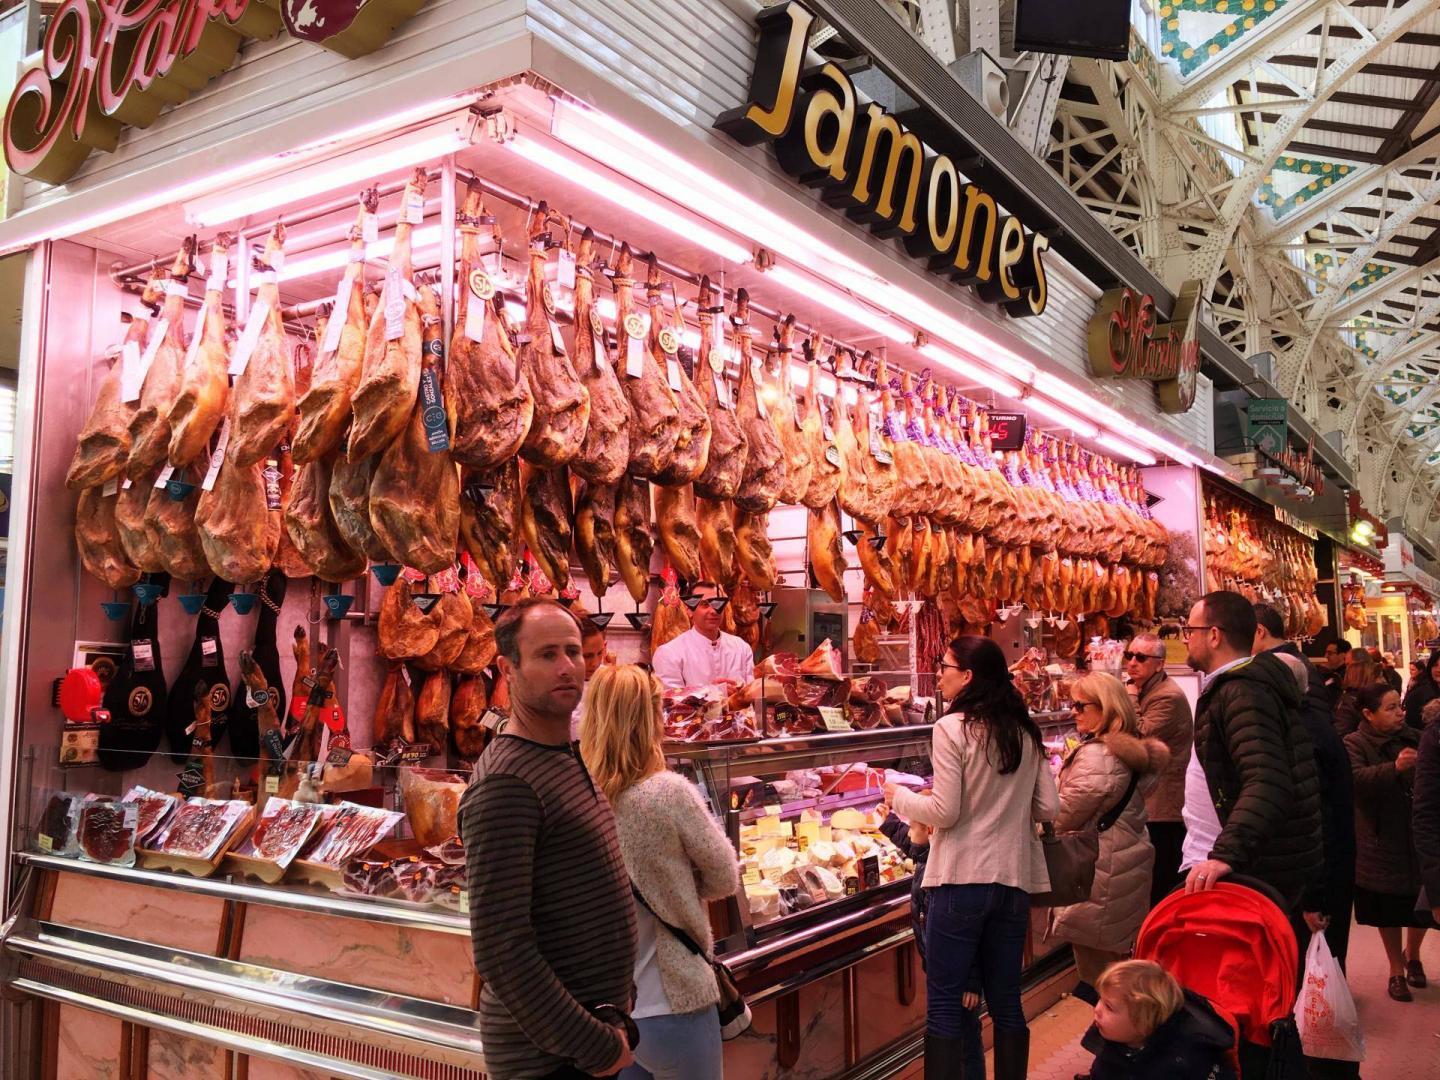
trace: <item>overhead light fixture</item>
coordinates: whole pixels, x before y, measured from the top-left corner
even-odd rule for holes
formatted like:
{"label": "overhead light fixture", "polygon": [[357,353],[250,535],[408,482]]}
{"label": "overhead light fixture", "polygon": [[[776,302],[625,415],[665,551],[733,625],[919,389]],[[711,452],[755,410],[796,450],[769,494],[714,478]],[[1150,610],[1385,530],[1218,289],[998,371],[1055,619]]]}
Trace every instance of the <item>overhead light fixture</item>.
{"label": "overhead light fixture", "polygon": [[[301,280],[344,268],[349,262],[350,251],[348,240],[343,247],[320,254],[287,261],[277,274],[278,280],[283,281]],[[441,229],[438,224],[415,229],[411,235],[412,256],[438,248],[441,238]],[[367,246],[366,251],[366,261],[385,261],[393,251],[395,241],[392,235]],[[236,287],[236,280],[233,276],[229,282],[231,288]]]}
{"label": "overhead light fixture", "polygon": [[678,213],[663,203],[616,181],[569,155],[558,152],[524,135],[516,135],[503,144],[509,149],[532,163],[585,188],[588,193],[597,195],[687,240],[700,245],[728,262],[741,265],[751,260],[750,250],[689,216]]}
{"label": "overhead light fixture", "polygon": [[914,332],[896,321],[869,308],[858,301],[809,277],[783,266],[776,266],[766,272],[766,277],[793,291],[817,301],[837,314],[870,328],[897,344],[908,344],[914,341]]}
{"label": "overhead light fixture", "polygon": [[1039,414],[1083,437],[1095,439],[1100,433],[1099,427],[1093,423],[1077,416],[1042,397],[1032,396],[1025,396],[1021,401],[1022,408]]}
{"label": "overhead light fixture", "polygon": [[352,151],[332,159],[303,167],[271,182],[259,183],[189,203],[184,207],[187,222],[201,228],[212,228],[260,213],[273,214],[296,202],[355,185],[362,185],[388,173],[423,164],[472,144],[473,119],[468,113],[377,144]]}
{"label": "overhead light fixture", "polygon": [[1127,442],[1106,431],[1101,431],[1096,440],[1099,444],[1116,453],[1140,465],[1152,466],[1158,463],[1154,455]]}
{"label": "overhead light fixture", "polygon": [[1018,400],[1024,389],[1019,383],[996,371],[975,363],[947,349],[932,343],[921,347],[920,351],[923,356],[957,376],[983,386],[1005,397]]}

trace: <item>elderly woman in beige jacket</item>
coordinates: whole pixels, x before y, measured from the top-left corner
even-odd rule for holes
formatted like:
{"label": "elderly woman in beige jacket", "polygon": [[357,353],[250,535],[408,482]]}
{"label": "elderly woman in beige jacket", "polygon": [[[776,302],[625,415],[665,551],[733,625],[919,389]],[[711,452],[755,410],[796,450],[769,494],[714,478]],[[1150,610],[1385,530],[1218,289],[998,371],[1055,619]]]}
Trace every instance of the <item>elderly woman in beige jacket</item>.
{"label": "elderly woman in beige jacket", "polygon": [[1077,831],[1097,822],[1123,803],[1124,807],[1114,825],[1101,833],[1094,883],[1089,901],[1052,910],[1049,936],[1072,944],[1081,981],[1093,985],[1107,965],[1127,956],[1148,908],[1154,852],[1146,828],[1145,795],[1169,761],[1169,751],[1159,739],[1140,739],[1134,702],[1122,683],[1112,675],[1093,671],[1074,682],[1071,694],[1080,741],[1064,760],[1058,779],[1061,808],[1055,827],[1058,832]]}
{"label": "elderly woman in beige jacket", "polygon": [[[740,885],[735,851],[690,780],[667,770],[663,755],[662,685],[637,665],[602,667],[586,687],[581,739],[582,757],[596,783],[613,805],[622,854],[636,894],[637,949],[634,976],[637,995],[631,1013],[642,1033],[633,1064],[620,1075],[627,1080],[723,1080],[722,1049],[717,1005],[720,995],[709,957],[715,946],[705,901],[731,896]],[[667,927],[682,929],[707,955],[695,955]]]}

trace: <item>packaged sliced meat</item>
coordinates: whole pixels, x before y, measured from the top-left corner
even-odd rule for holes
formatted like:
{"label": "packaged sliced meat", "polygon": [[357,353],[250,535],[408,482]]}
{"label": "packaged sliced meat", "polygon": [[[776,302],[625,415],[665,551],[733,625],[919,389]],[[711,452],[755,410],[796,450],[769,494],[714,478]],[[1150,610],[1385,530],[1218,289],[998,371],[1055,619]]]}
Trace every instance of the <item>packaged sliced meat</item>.
{"label": "packaged sliced meat", "polygon": [[135,862],[136,827],[139,817],[138,807],[131,803],[102,797],[91,797],[82,805],[78,828],[80,855],[83,860],[112,865],[133,866]]}
{"label": "packaged sliced meat", "polygon": [[204,860],[213,859],[252,807],[247,803],[239,800],[215,800],[193,797],[177,808],[158,842],[157,849],[167,854],[183,856]]}
{"label": "packaged sliced meat", "polygon": [[465,888],[467,883],[466,868],[462,865],[451,865],[442,863],[434,869],[434,887],[437,893],[452,887]]}
{"label": "packaged sliced meat", "polygon": [[303,860],[341,870],[350,860],[364,855],[377,843],[392,831],[405,816],[401,813],[344,802],[331,809],[326,821],[303,853]]}
{"label": "packaged sliced meat", "polygon": [[240,855],[273,863],[283,868],[292,862],[324,818],[323,808],[317,804],[272,798],[266,805],[259,821],[249,837],[236,849]]}
{"label": "packaged sliced meat", "polygon": [[440,844],[427,847],[426,851],[444,864],[454,866],[463,866],[465,862],[465,851],[463,843],[460,837],[456,835],[451,837]]}
{"label": "packaged sliced meat", "polygon": [[139,811],[136,833],[136,843],[143,847],[151,837],[157,835],[160,829],[180,800],[174,795],[152,790],[136,784],[124,797],[124,801],[135,804]]}
{"label": "packaged sliced meat", "polygon": [[436,866],[417,857],[409,857],[404,859],[396,860],[392,867],[399,898],[415,903],[429,903],[434,889]]}
{"label": "packaged sliced meat", "polygon": [[55,792],[48,801],[37,832],[37,846],[41,852],[73,858],[79,854],[79,830],[80,816],[84,801],[82,796],[64,792]]}

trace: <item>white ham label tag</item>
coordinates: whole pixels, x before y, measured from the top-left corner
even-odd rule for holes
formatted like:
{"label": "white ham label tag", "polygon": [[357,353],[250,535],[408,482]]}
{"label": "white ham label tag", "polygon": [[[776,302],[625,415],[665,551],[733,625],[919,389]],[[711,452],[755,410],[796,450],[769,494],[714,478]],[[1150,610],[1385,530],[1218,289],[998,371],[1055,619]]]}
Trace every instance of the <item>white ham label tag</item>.
{"label": "white ham label tag", "polygon": [[425,201],[422,193],[414,190],[407,190],[405,201],[405,221],[412,225],[418,225],[422,223],[424,218],[424,207]]}
{"label": "white ham label tag", "polygon": [[168,331],[168,320],[160,319],[151,329],[144,352],[139,359],[133,389],[124,382],[122,368],[122,399],[127,403],[138,400],[145,377]]}
{"label": "white ham label tag", "polygon": [[165,488],[175,472],[175,466],[167,464],[161,471],[154,483],[153,487],[158,490]]}
{"label": "white ham label tag", "polygon": [[754,384],[755,397],[758,415],[763,419],[768,419],[768,412],[762,392],[761,377],[762,366],[759,358],[751,359],[751,373]]}
{"label": "white ham label tag", "polygon": [[377,242],[379,233],[378,218],[376,214],[368,212],[364,212],[361,217],[361,237],[363,242],[368,244]]}
{"label": "white ham label tag", "polygon": [[188,285],[184,282],[176,281],[167,281],[165,288],[166,297],[185,297],[189,295]]}
{"label": "white ham label tag", "polygon": [[197,354],[203,334],[204,326],[208,313],[209,299],[208,293],[201,306],[187,351],[183,366],[187,368],[192,364]]}
{"label": "white ham label tag", "polygon": [[666,363],[668,383],[672,391],[680,392],[682,388],[681,377],[681,369],[678,361],[675,357],[669,356]]}
{"label": "white ham label tag", "polygon": [[141,367],[142,357],[138,342],[126,341],[122,347],[120,360],[121,364],[120,375],[121,401],[127,403],[138,400],[145,371]]}
{"label": "white ham label tag", "polygon": [[488,301],[482,300],[472,294],[467,299],[464,323],[464,334],[469,340],[479,343],[483,338]]}
{"label": "white ham label tag", "polygon": [[218,251],[213,254],[213,261],[207,283],[207,291],[223,292],[228,274],[228,253]]}
{"label": "white ham label tag", "polygon": [[576,256],[568,250],[560,250],[557,267],[557,282],[562,288],[574,289],[576,284]]}
{"label": "white ham label tag", "polygon": [[332,354],[338,350],[344,326],[348,313],[349,300],[357,270],[353,263],[343,276],[335,295],[331,314],[326,326],[325,340],[322,344],[322,354]]}
{"label": "white ham label tag", "polygon": [[154,647],[151,640],[140,640],[132,643],[132,654],[135,671],[153,671],[155,666],[154,657]]}
{"label": "white ham label tag", "polygon": [[405,300],[401,273],[399,268],[393,266],[388,269],[383,301],[386,326],[386,340],[399,340],[404,334]]}
{"label": "white ham label tag", "polygon": [[132,482],[127,476],[123,481],[121,485],[121,490],[128,490],[132,487]]}
{"label": "white ham label tag", "polygon": [[238,377],[243,374],[254,351],[269,314],[270,308],[269,301],[263,298],[257,298],[249,313],[245,327],[232,352],[229,368],[230,375]]}
{"label": "white ham label tag", "polygon": [[625,369],[627,377],[638,378],[644,376],[644,321],[638,313],[631,313],[625,318],[623,327],[626,341],[626,356]]}
{"label": "white ham label tag", "polygon": [[106,482],[102,488],[102,497],[110,497],[118,494],[119,488],[119,482],[118,478],[113,477]]}
{"label": "white ham label tag", "polygon": [[714,387],[717,400],[722,407],[728,409],[732,408],[727,384],[723,376],[718,373],[713,373]]}
{"label": "white ham label tag", "polygon": [[559,325],[554,318],[549,318],[548,323],[551,337],[552,345],[554,352],[557,356],[565,354],[565,348],[563,339]]}
{"label": "white ham label tag", "polygon": [[230,436],[230,419],[227,415],[222,422],[219,432],[217,443],[202,483],[202,489],[206,491],[212,490],[224,459],[225,453]]}

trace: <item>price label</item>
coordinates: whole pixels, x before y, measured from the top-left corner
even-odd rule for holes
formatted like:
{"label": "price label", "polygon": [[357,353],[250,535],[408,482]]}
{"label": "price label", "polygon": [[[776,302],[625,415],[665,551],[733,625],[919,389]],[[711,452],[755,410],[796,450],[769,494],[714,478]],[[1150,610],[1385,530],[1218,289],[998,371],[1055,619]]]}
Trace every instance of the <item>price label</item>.
{"label": "price label", "polygon": [[202,339],[205,322],[208,314],[209,298],[208,293],[202,303],[184,361],[184,367],[190,367],[198,353],[199,346]]}
{"label": "price label", "polygon": [[[102,497],[108,498],[112,496],[117,495],[120,489],[118,478],[113,477],[106,482],[102,488]],[[127,477],[125,482],[127,489],[130,483]]]}
{"label": "price label", "polygon": [[748,886],[758,885],[762,883],[762,878],[759,869],[755,867],[751,867],[746,869],[742,877],[743,883]]}
{"label": "price label", "polygon": [[350,295],[358,273],[358,267],[353,264],[347,268],[335,293],[331,315],[326,327],[326,333],[321,348],[322,354],[333,354],[339,347],[348,311]]}
{"label": "price label", "polygon": [[207,283],[207,291],[218,293],[223,292],[228,274],[228,252],[217,250],[211,253],[213,261]]}
{"label": "price label", "polygon": [[728,386],[722,374],[712,373],[712,377],[714,381],[714,388],[717,401],[723,408],[732,409],[732,404],[730,400]]}
{"label": "price label", "polygon": [[156,480],[153,486],[157,490],[165,488],[170,480],[173,476],[175,469],[174,465],[166,465],[161,471]]}
{"label": "price label", "polygon": [[168,331],[168,320],[160,319],[152,328],[144,351],[138,359],[132,383],[126,383],[124,377],[125,370],[122,366],[122,399],[126,404],[139,400],[144,380],[162,342]]}
{"label": "price label", "polygon": [[361,239],[366,244],[377,243],[379,234],[378,217],[375,213],[361,212]]}
{"label": "price label", "polygon": [[265,778],[264,790],[267,795],[274,795],[278,794],[280,777],[274,775],[270,775]]}
{"label": "price label", "polygon": [[214,637],[207,637],[201,638],[202,667],[215,667],[218,648],[218,642]]}
{"label": "price label", "polygon": [[758,415],[763,419],[768,419],[768,410],[763,399],[761,379],[762,365],[759,358],[751,359],[750,366]]}
{"label": "price label", "polygon": [[122,346],[120,360],[120,375],[121,401],[127,403],[138,400],[144,373],[141,369],[142,354],[138,343],[134,341],[126,341]]}
{"label": "price label", "polygon": [[673,356],[669,356],[666,361],[667,377],[668,383],[672,391],[678,392],[682,391],[681,370],[678,360]]}
{"label": "price label", "polygon": [[155,669],[154,654],[154,645],[152,641],[145,639],[132,642],[132,655],[134,663],[134,668],[136,672],[151,671]]}
{"label": "price label", "polygon": [[251,308],[243,331],[232,353],[229,370],[230,374],[237,377],[243,374],[254,351],[270,311],[270,302],[262,297],[257,299]]}
{"label": "price label", "polygon": [[575,254],[568,250],[561,250],[558,257],[556,281],[562,288],[575,289],[577,274],[577,266]]}
{"label": "price label", "polygon": [[609,371],[609,359],[603,331],[598,314],[592,311],[591,316],[592,344],[596,364],[602,372]]}
{"label": "price label", "polygon": [[439,376],[435,367],[427,365],[422,372],[419,391],[422,410],[422,419],[428,447],[431,452],[442,452],[449,450],[448,420],[443,401],[443,394]]}
{"label": "price label", "polygon": [[405,324],[405,299],[400,267],[393,266],[388,269],[383,301],[386,330],[386,340],[398,340],[403,336]]}
{"label": "price label", "polygon": [[54,848],[54,843],[52,838],[48,835],[40,834],[37,838],[37,845],[43,853],[51,853]]}
{"label": "price label", "polygon": [[626,376],[639,379],[644,373],[644,321],[639,314],[632,313],[626,316],[623,326],[626,343]]}
{"label": "price label", "polygon": [[772,805],[768,805],[764,807],[764,814],[767,816],[778,818],[782,815],[782,806],[777,804]]}
{"label": "price label", "polygon": [[493,708],[488,708],[482,717],[481,727],[496,733],[501,730],[509,718],[502,712]]}
{"label": "price label", "polygon": [[405,221],[413,226],[423,223],[425,202],[423,193],[413,189],[407,189],[405,200]]}
{"label": "price label", "polygon": [[470,903],[467,889],[461,889],[459,893],[458,902],[458,910],[461,915],[468,916],[470,911]]}
{"label": "price label", "polygon": [[216,447],[202,483],[202,490],[212,491],[223,461],[230,436],[230,419],[227,415],[222,421]]}
{"label": "price label", "polygon": [[553,351],[557,356],[561,356],[565,354],[565,347],[560,328],[556,321],[552,316],[548,321]]}
{"label": "price label", "polygon": [[827,731],[851,731],[851,726],[844,716],[843,707],[823,706],[819,708],[822,721]]}

